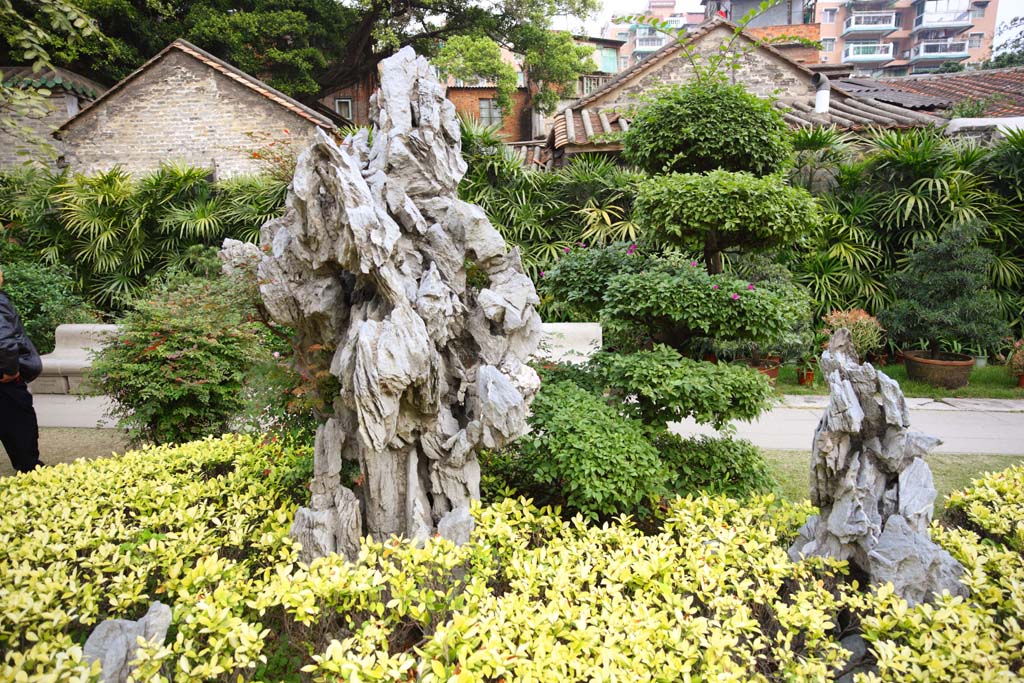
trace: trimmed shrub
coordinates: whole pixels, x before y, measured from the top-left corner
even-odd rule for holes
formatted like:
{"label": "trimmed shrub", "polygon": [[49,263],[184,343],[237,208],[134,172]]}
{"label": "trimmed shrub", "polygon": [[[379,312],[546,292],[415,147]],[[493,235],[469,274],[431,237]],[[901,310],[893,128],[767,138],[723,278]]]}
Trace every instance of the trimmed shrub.
{"label": "trimmed shrub", "polygon": [[752,495],[771,492],[779,487],[759,449],[748,441],[729,438],[715,438],[704,436],[685,439],[665,431],[656,442],[662,460],[671,474],[666,487],[671,494],[678,495],[722,494],[743,499]]}
{"label": "trimmed shrub", "polygon": [[112,398],[112,413],[136,443],[157,443],[182,442],[226,432],[229,421],[242,407],[242,383],[247,369],[270,352],[261,347],[258,325],[249,320],[252,309],[247,288],[229,277],[173,280],[155,285],[146,297],[137,300],[122,322],[120,334],[95,355],[90,376],[96,389]]}
{"label": "trimmed shrub", "polygon": [[740,85],[730,85],[723,80],[704,79],[661,90],[636,112],[628,131],[622,136],[623,154],[626,160],[652,173],[688,172],[701,173],[721,169],[725,171],[746,171],[762,177],[780,171],[788,161],[791,150],[788,129],[781,115],[769,101],[750,94]]}
{"label": "trimmed shrub", "polygon": [[731,249],[743,251],[765,249],[776,245],[794,243],[820,223],[816,202],[806,190],[786,185],[779,176],[761,178],[750,174],[717,170],[705,174],[679,173],[653,177],[640,185],[634,210],[653,241],[686,250],[702,252],[710,273],[722,273],[721,253]]}
{"label": "trimmed shrub", "polygon": [[557,492],[568,508],[592,518],[633,511],[646,499],[661,493],[664,476],[656,449],[647,439],[643,424],[627,418],[600,398],[570,382],[555,382],[545,385],[532,404],[531,432],[516,442],[533,480]]}

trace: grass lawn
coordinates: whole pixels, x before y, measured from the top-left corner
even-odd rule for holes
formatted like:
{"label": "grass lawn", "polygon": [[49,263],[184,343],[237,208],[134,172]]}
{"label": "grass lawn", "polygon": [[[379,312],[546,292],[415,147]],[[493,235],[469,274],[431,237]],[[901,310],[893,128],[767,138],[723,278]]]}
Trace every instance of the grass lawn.
{"label": "grass lawn", "polygon": [[[114,429],[79,428],[41,428],[39,445],[40,449],[40,459],[48,465],[70,462],[82,458],[106,457],[114,453],[123,453],[126,449],[127,442],[122,432]],[[0,476],[8,476],[14,474],[10,461],[0,446]]]}
{"label": "grass lawn", "polygon": [[[926,458],[932,470],[938,495],[936,502],[936,517],[940,514],[947,494],[967,485],[974,479],[987,472],[999,471],[1024,462],[1024,456],[933,453]],[[810,454],[806,451],[778,451],[762,450],[774,475],[781,485],[783,497],[795,502],[807,499],[809,495]]]}
{"label": "grass lawn", "polygon": [[[961,389],[949,390],[935,387],[919,382],[909,380],[903,364],[894,364],[878,368],[897,381],[907,397],[937,398],[977,398],[1024,399],[1024,388],[1016,388],[1017,380],[1006,372],[1002,366],[989,366],[974,369],[971,374],[969,384]],[[796,381],[796,370],[794,366],[782,366],[776,384],[776,389],[779,394],[820,395],[828,394],[828,390],[820,371],[815,373],[815,381],[813,386],[799,386]]]}

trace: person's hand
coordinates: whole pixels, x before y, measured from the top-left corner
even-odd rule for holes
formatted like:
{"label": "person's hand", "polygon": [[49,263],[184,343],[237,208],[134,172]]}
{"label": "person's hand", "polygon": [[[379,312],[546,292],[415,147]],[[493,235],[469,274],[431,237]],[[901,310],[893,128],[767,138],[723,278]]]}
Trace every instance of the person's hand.
{"label": "person's hand", "polygon": [[19,377],[19,373],[9,375],[7,374],[0,374],[0,383],[8,383],[16,381]]}

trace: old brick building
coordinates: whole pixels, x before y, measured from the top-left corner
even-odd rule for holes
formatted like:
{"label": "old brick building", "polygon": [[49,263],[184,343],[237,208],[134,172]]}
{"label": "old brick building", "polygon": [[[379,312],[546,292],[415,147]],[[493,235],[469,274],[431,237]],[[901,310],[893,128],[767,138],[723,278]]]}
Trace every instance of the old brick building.
{"label": "old brick building", "polygon": [[30,66],[7,67],[3,66],[0,71],[7,86],[30,89],[50,93],[46,96],[47,110],[43,116],[16,116],[15,123],[19,128],[31,131],[30,136],[51,149],[42,149],[24,135],[16,135],[0,130],[0,171],[30,160],[53,167],[62,150],[62,146],[52,138],[52,132],[101,95],[105,89],[102,85],[60,67],[34,74]]}
{"label": "old brick building", "polygon": [[154,170],[162,163],[178,161],[211,169],[217,178],[259,171],[261,161],[252,152],[261,144],[251,136],[286,140],[298,146],[308,140],[317,128],[332,131],[341,119],[311,109],[184,40],[177,40],[62,125],[55,133],[64,143],[64,161],[74,172],[93,173],[120,165],[133,174]]}
{"label": "old brick building", "polygon": [[[866,128],[870,126],[899,127],[940,124],[941,118],[847,92],[774,47],[760,43],[757,38],[737,30],[737,25],[722,19],[712,19],[687,36],[685,41],[669,44],[589,95],[577,100],[559,112],[543,150],[531,145],[518,146],[517,151],[527,163],[550,167],[565,164],[572,155],[583,153],[617,153],[622,149],[615,134],[628,130],[630,109],[643,104],[643,98],[662,86],[685,83],[695,78],[691,55],[708,65],[710,57],[722,54],[722,45],[728,45],[733,69],[728,62],[720,65],[721,71],[755,95],[772,100],[787,122],[794,126],[834,125],[849,129]],[[818,98],[818,90],[823,90],[828,96]]]}

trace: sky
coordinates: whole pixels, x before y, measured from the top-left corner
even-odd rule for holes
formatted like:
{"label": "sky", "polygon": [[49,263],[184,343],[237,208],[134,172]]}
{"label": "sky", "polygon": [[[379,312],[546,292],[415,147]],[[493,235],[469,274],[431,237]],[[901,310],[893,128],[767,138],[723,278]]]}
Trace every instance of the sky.
{"label": "sky", "polygon": [[[602,28],[613,15],[642,14],[646,8],[648,0],[604,0],[603,7],[597,16],[584,23],[578,20],[561,17],[555,19],[555,28],[571,31],[575,33],[584,32],[593,36],[599,36]],[[1024,0],[999,0],[999,8],[997,16],[997,24],[1001,24],[1017,16],[1024,16]],[[692,11],[701,11],[700,0],[677,0],[677,12]],[[999,37],[996,44],[1005,39],[1004,35]]]}

